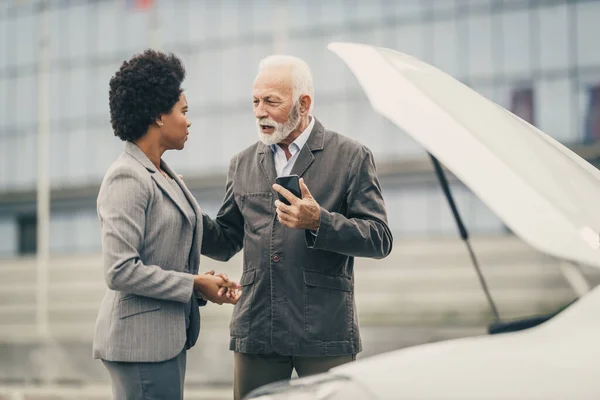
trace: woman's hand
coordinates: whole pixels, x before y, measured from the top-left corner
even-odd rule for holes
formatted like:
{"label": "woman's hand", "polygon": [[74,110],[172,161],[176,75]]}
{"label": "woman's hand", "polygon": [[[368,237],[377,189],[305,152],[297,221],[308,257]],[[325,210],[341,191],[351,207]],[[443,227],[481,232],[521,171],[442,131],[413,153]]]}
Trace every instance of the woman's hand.
{"label": "woman's hand", "polygon": [[236,304],[241,296],[241,286],[237,283],[229,280],[226,274],[222,273],[216,276],[214,275],[214,271],[210,271],[203,275],[196,275],[194,278],[194,291],[199,292],[202,297],[207,300],[220,305],[224,303]]}

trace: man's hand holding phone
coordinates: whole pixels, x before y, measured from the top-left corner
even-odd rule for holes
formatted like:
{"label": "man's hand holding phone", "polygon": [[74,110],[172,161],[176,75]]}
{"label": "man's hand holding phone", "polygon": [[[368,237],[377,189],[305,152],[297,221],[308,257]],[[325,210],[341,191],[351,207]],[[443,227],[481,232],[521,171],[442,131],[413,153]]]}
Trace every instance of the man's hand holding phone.
{"label": "man's hand holding phone", "polygon": [[[286,200],[290,203],[289,205],[278,199],[275,203],[278,221],[288,227],[298,229],[303,229],[315,231],[319,228],[320,222],[320,214],[321,210],[319,205],[313,197],[302,178],[298,180],[301,197],[295,195],[289,190],[278,183],[273,185],[273,189],[281,195]],[[278,177],[280,183],[281,181]]]}

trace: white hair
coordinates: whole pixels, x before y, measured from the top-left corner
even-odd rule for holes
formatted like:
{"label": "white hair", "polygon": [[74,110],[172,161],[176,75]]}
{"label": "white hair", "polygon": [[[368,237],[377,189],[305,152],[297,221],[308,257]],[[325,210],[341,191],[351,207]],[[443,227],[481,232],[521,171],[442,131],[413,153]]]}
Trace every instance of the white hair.
{"label": "white hair", "polygon": [[306,62],[297,57],[286,55],[271,55],[261,60],[259,66],[259,72],[269,67],[278,67],[282,66],[291,67],[292,71],[293,98],[295,104],[299,99],[301,95],[308,95],[311,99],[311,105],[309,111],[312,111],[314,104],[314,92],[312,76],[310,68]]}

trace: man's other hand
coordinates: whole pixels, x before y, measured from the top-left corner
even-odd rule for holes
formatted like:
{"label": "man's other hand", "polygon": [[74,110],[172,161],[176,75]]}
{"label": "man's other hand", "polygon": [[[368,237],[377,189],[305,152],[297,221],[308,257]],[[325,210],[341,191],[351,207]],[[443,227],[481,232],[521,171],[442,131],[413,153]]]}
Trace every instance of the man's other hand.
{"label": "man's other hand", "polygon": [[273,184],[273,189],[286,198],[291,204],[287,205],[278,200],[275,201],[277,215],[278,221],[289,228],[304,229],[315,231],[319,228],[320,222],[320,207],[311,194],[302,177],[299,182],[302,195],[302,199],[298,198],[288,190],[278,184]]}

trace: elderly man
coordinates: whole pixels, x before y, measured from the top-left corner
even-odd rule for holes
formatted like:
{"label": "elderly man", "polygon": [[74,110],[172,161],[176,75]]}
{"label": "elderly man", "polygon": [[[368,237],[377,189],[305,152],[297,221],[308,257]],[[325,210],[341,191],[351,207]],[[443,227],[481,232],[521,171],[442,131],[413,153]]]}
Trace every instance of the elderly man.
{"label": "elderly man", "polygon": [[[372,154],[368,148],[346,137],[326,129],[311,113],[314,95],[310,70],[304,61],[290,56],[271,56],[261,61],[254,85],[253,102],[259,138],[258,142],[236,155],[231,160],[223,205],[214,221],[204,214],[204,235],[202,253],[212,258],[227,261],[244,246],[243,274],[241,278],[242,294],[232,315],[230,349],[234,351],[234,397],[239,400],[252,389],[277,380],[289,379],[294,368],[300,376],[324,372],[332,367],[354,360],[361,346],[354,296],[354,257],[385,258],[392,250],[392,236],[387,224],[387,216]],[[275,183],[276,177],[291,174],[300,175],[301,199]],[[286,197],[290,206],[277,200],[277,191]]]}

